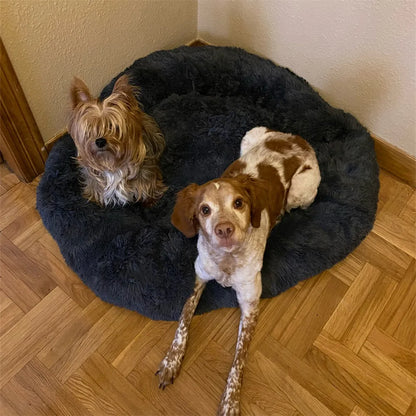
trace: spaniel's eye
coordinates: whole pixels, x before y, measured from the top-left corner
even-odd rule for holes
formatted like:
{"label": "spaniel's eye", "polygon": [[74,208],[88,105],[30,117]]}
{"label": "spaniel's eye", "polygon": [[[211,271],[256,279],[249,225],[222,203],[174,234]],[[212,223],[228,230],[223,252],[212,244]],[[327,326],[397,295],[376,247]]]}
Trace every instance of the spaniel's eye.
{"label": "spaniel's eye", "polygon": [[241,209],[243,206],[243,200],[241,198],[237,198],[234,202],[234,208],[239,209]]}
{"label": "spaniel's eye", "polygon": [[201,213],[205,216],[208,216],[211,212],[211,211],[210,207],[206,205],[202,205],[200,211],[201,209]]}

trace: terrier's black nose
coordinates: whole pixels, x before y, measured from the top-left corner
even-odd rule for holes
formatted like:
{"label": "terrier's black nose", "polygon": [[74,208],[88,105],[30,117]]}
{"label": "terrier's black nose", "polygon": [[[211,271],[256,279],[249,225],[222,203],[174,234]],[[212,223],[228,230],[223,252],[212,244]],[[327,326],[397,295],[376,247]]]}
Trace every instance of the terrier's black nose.
{"label": "terrier's black nose", "polygon": [[98,148],[104,148],[107,143],[106,139],[102,138],[99,138],[95,140],[95,143]]}

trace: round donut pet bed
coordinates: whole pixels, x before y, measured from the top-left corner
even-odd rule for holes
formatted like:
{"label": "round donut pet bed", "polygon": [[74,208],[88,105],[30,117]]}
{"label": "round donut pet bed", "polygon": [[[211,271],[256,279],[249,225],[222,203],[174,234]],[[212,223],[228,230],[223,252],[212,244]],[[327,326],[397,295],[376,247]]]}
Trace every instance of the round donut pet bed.
{"label": "round donut pet bed", "polygon": [[[165,136],[166,147],[160,162],[164,180],[169,189],[155,206],[149,207],[136,204],[113,208],[103,208],[84,199],[81,194],[75,147],[69,134],[59,140],[50,153],[37,193],[37,206],[46,227],[57,242],[66,262],[99,297],[110,303],[136,311],[153,319],[176,320],[194,285],[194,261],[197,255],[196,238],[187,239],[171,225],[170,220],[177,192],[192,182],[200,184],[220,176],[227,166],[239,156],[240,141],[246,132],[256,126],[265,126],[275,130],[296,134],[306,139],[315,148],[321,171],[322,179],[316,200],[308,210],[292,210],[271,232],[266,248],[262,273],[263,297],[275,296],[299,282],[323,271],[346,257],[362,240],[372,228],[376,211],[379,182],[373,142],[365,128],[351,115],[330,106],[301,78],[289,70],[238,48],[204,46],[200,47],[182,47],[167,51],[158,51],[136,61],[124,71],[141,90],[140,101],[145,111],[155,118]],[[203,313],[217,308],[238,306],[234,290],[210,282],[204,292],[196,313]],[[120,74],[102,91],[101,98],[107,97]]]}

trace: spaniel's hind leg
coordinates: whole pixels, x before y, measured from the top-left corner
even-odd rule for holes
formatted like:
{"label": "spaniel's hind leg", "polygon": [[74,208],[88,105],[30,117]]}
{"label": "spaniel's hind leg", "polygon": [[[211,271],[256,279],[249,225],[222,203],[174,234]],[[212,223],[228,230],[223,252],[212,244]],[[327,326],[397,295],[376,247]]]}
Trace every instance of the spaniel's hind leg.
{"label": "spaniel's hind leg", "polygon": [[321,179],[319,168],[317,162],[311,161],[312,163],[300,167],[299,171],[293,176],[287,198],[286,211],[299,207],[305,209],[310,206],[316,197]]}

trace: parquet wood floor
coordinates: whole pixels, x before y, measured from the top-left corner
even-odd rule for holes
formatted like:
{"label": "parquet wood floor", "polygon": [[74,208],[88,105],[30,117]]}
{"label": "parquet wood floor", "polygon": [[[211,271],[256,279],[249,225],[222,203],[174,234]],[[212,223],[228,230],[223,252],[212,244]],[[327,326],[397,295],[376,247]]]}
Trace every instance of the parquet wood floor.
{"label": "parquet wood floor", "polygon": [[[0,332],[0,411],[2,416],[63,415],[195,415],[206,416],[215,414],[232,359],[237,332],[239,313],[237,309],[218,310],[195,318],[192,325],[190,343],[180,377],[164,391],[159,390],[155,371],[171,341],[176,327],[176,322],[156,322],[132,312],[112,306],[98,299],[65,264],[56,244],[43,226],[35,207],[36,180],[33,184],[20,183],[3,164],[0,168],[0,217],[1,277],[0,300],[1,321]],[[416,415],[415,391],[415,305],[416,293],[415,270],[416,191],[382,170],[377,219],[373,230],[361,245],[343,261],[327,271],[300,284],[275,298],[262,301],[260,318],[245,371],[242,395],[242,415],[324,416]]]}

